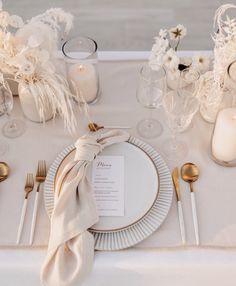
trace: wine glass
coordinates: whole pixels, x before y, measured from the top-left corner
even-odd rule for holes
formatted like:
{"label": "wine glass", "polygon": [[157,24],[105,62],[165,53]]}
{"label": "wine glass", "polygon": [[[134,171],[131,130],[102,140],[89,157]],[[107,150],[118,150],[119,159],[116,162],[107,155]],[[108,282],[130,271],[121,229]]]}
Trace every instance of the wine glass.
{"label": "wine glass", "polygon": [[140,121],[137,126],[137,130],[140,135],[145,138],[154,138],[160,136],[163,130],[161,123],[157,120],[152,117],[152,111],[157,108],[161,106],[162,100],[164,94],[166,81],[166,75],[165,70],[161,67],[157,70],[152,70],[147,63],[141,68],[139,82],[136,94],[138,102],[150,111],[148,118]]}
{"label": "wine glass", "polygon": [[13,108],[13,96],[9,86],[7,82],[5,82],[0,84],[0,113],[7,115],[8,119],[8,120],[4,125],[2,129],[2,132],[5,137],[11,138],[15,138],[20,136],[25,132],[26,128],[25,124],[22,120],[14,119],[10,119],[10,114]]}
{"label": "wine glass", "polygon": [[199,102],[197,98],[192,95],[192,93],[184,89],[178,90],[173,90],[169,92],[164,96],[163,101],[163,106],[166,113],[167,123],[172,133],[172,137],[166,141],[163,145],[163,150],[166,156],[169,161],[176,161],[184,157],[188,153],[188,148],[186,144],[182,141],[177,140],[176,135],[186,130],[190,125],[194,116],[198,110],[199,106]]}

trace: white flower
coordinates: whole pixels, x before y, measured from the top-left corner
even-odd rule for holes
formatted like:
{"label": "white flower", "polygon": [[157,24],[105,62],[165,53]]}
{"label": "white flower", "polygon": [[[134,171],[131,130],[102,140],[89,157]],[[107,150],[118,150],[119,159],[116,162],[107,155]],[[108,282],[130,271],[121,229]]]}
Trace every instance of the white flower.
{"label": "white flower", "polygon": [[178,70],[178,66],[180,61],[179,58],[176,53],[173,49],[169,49],[165,54],[163,58],[163,63],[165,67],[169,70],[174,71]]}
{"label": "white flower", "polygon": [[193,58],[193,65],[201,72],[207,72],[205,71],[209,70],[210,61],[209,57],[208,57],[204,55],[198,54],[200,55],[195,55]]}
{"label": "white flower", "polygon": [[11,17],[10,15],[9,21],[9,25],[15,28],[19,28],[23,27],[24,23],[21,17],[16,15],[12,15]]}
{"label": "white flower", "polygon": [[10,16],[8,12],[4,11],[0,11],[0,26],[4,28],[6,28],[9,24],[10,20]]}
{"label": "white flower", "polygon": [[149,59],[149,63],[150,67],[154,70],[159,70],[160,66],[164,65],[163,64],[163,56],[165,55],[167,47],[168,47],[169,43],[167,39],[159,37],[155,37],[155,42],[152,48],[151,53]]}
{"label": "white flower", "polygon": [[166,50],[169,44],[169,41],[166,39],[158,37],[156,37],[155,40],[155,42],[152,48],[152,51],[156,53],[158,53],[164,50]]}
{"label": "white flower", "polygon": [[166,38],[167,36],[167,30],[165,29],[160,29],[159,33],[159,37],[162,38]]}
{"label": "white flower", "polygon": [[177,40],[177,41],[181,39],[187,34],[187,30],[183,25],[179,24],[177,26],[170,29],[169,30],[169,35],[171,40]]}

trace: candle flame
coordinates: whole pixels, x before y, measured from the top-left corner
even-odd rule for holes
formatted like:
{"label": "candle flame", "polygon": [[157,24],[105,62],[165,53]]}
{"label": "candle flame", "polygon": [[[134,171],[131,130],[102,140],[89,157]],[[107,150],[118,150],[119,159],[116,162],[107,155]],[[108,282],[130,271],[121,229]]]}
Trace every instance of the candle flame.
{"label": "candle flame", "polygon": [[79,69],[81,72],[84,68],[84,66],[83,65],[79,65]]}

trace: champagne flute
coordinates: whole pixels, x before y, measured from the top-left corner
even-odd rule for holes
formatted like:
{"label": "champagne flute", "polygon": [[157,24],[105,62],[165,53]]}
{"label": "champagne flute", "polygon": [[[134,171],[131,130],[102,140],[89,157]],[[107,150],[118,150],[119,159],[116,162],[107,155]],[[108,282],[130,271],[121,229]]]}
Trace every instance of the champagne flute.
{"label": "champagne flute", "polygon": [[148,64],[142,67],[140,72],[140,76],[139,83],[136,94],[138,102],[150,111],[148,118],[140,121],[137,126],[137,130],[140,135],[145,138],[155,138],[161,135],[163,129],[161,123],[157,120],[152,117],[152,111],[160,107],[162,102],[162,100],[164,93],[166,79],[166,75],[165,70],[161,67],[157,70],[152,70]]}
{"label": "champagne flute", "polygon": [[2,129],[2,133],[5,137],[10,138],[15,138],[20,136],[25,132],[26,128],[24,121],[17,119],[11,119],[10,116],[11,112],[13,108],[13,96],[9,86],[7,82],[6,81],[0,84],[0,113],[7,115],[8,119],[6,123],[4,125]]}

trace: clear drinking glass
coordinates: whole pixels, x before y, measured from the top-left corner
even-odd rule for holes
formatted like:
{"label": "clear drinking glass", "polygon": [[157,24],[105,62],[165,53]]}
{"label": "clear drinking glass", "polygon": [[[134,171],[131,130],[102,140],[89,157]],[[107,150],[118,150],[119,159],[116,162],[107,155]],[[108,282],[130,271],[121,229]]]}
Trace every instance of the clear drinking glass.
{"label": "clear drinking glass", "polygon": [[166,86],[166,75],[165,70],[161,67],[157,71],[150,68],[148,64],[142,67],[140,71],[138,88],[136,93],[137,99],[139,103],[149,110],[149,117],[139,122],[137,126],[137,130],[140,135],[145,138],[154,138],[160,136],[163,130],[161,123],[157,120],[152,117],[152,111],[160,107],[162,103],[163,96],[165,92]]}
{"label": "clear drinking glass", "polygon": [[190,125],[194,116],[198,110],[199,106],[199,103],[197,98],[193,96],[191,92],[184,90],[179,90],[171,91],[166,94],[163,99],[163,106],[166,113],[167,122],[172,134],[172,137],[166,141],[163,145],[163,150],[166,156],[169,161],[175,161],[182,158],[186,155],[188,151],[188,146],[183,142],[176,139],[177,134],[182,132],[186,130]]}
{"label": "clear drinking glass", "polygon": [[182,86],[178,87],[184,89],[192,93],[194,93],[195,89],[196,89],[196,85],[200,77],[200,73],[196,70],[194,68],[190,67],[191,68],[187,68],[182,71],[181,72],[180,76],[181,78]]}
{"label": "clear drinking glass", "polygon": [[9,86],[7,82],[4,82],[4,84],[0,84],[0,113],[3,113],[8,116],[8,120],[4,125],[2,129],[2,132],[5,137],[11,138],[15,138],[20,136],[25,132],[26,128],[24,121],[16,119],[10,119],[10,114],[13,108],[13,96]]}
{"label": "clear drinking glass", "polygon": [[62,47],[62,50],[66,64],[68,81],[70,84],[71,89],[73,93],[78,96],[78,103],[80,101],[79,97],[83,97],[83,98],[88,104],[94,103],[97,101],[100,94],[99,78],[98,73],[97,45],[96,41],[90,38],[82,37],[76,37],[65,42]]}

